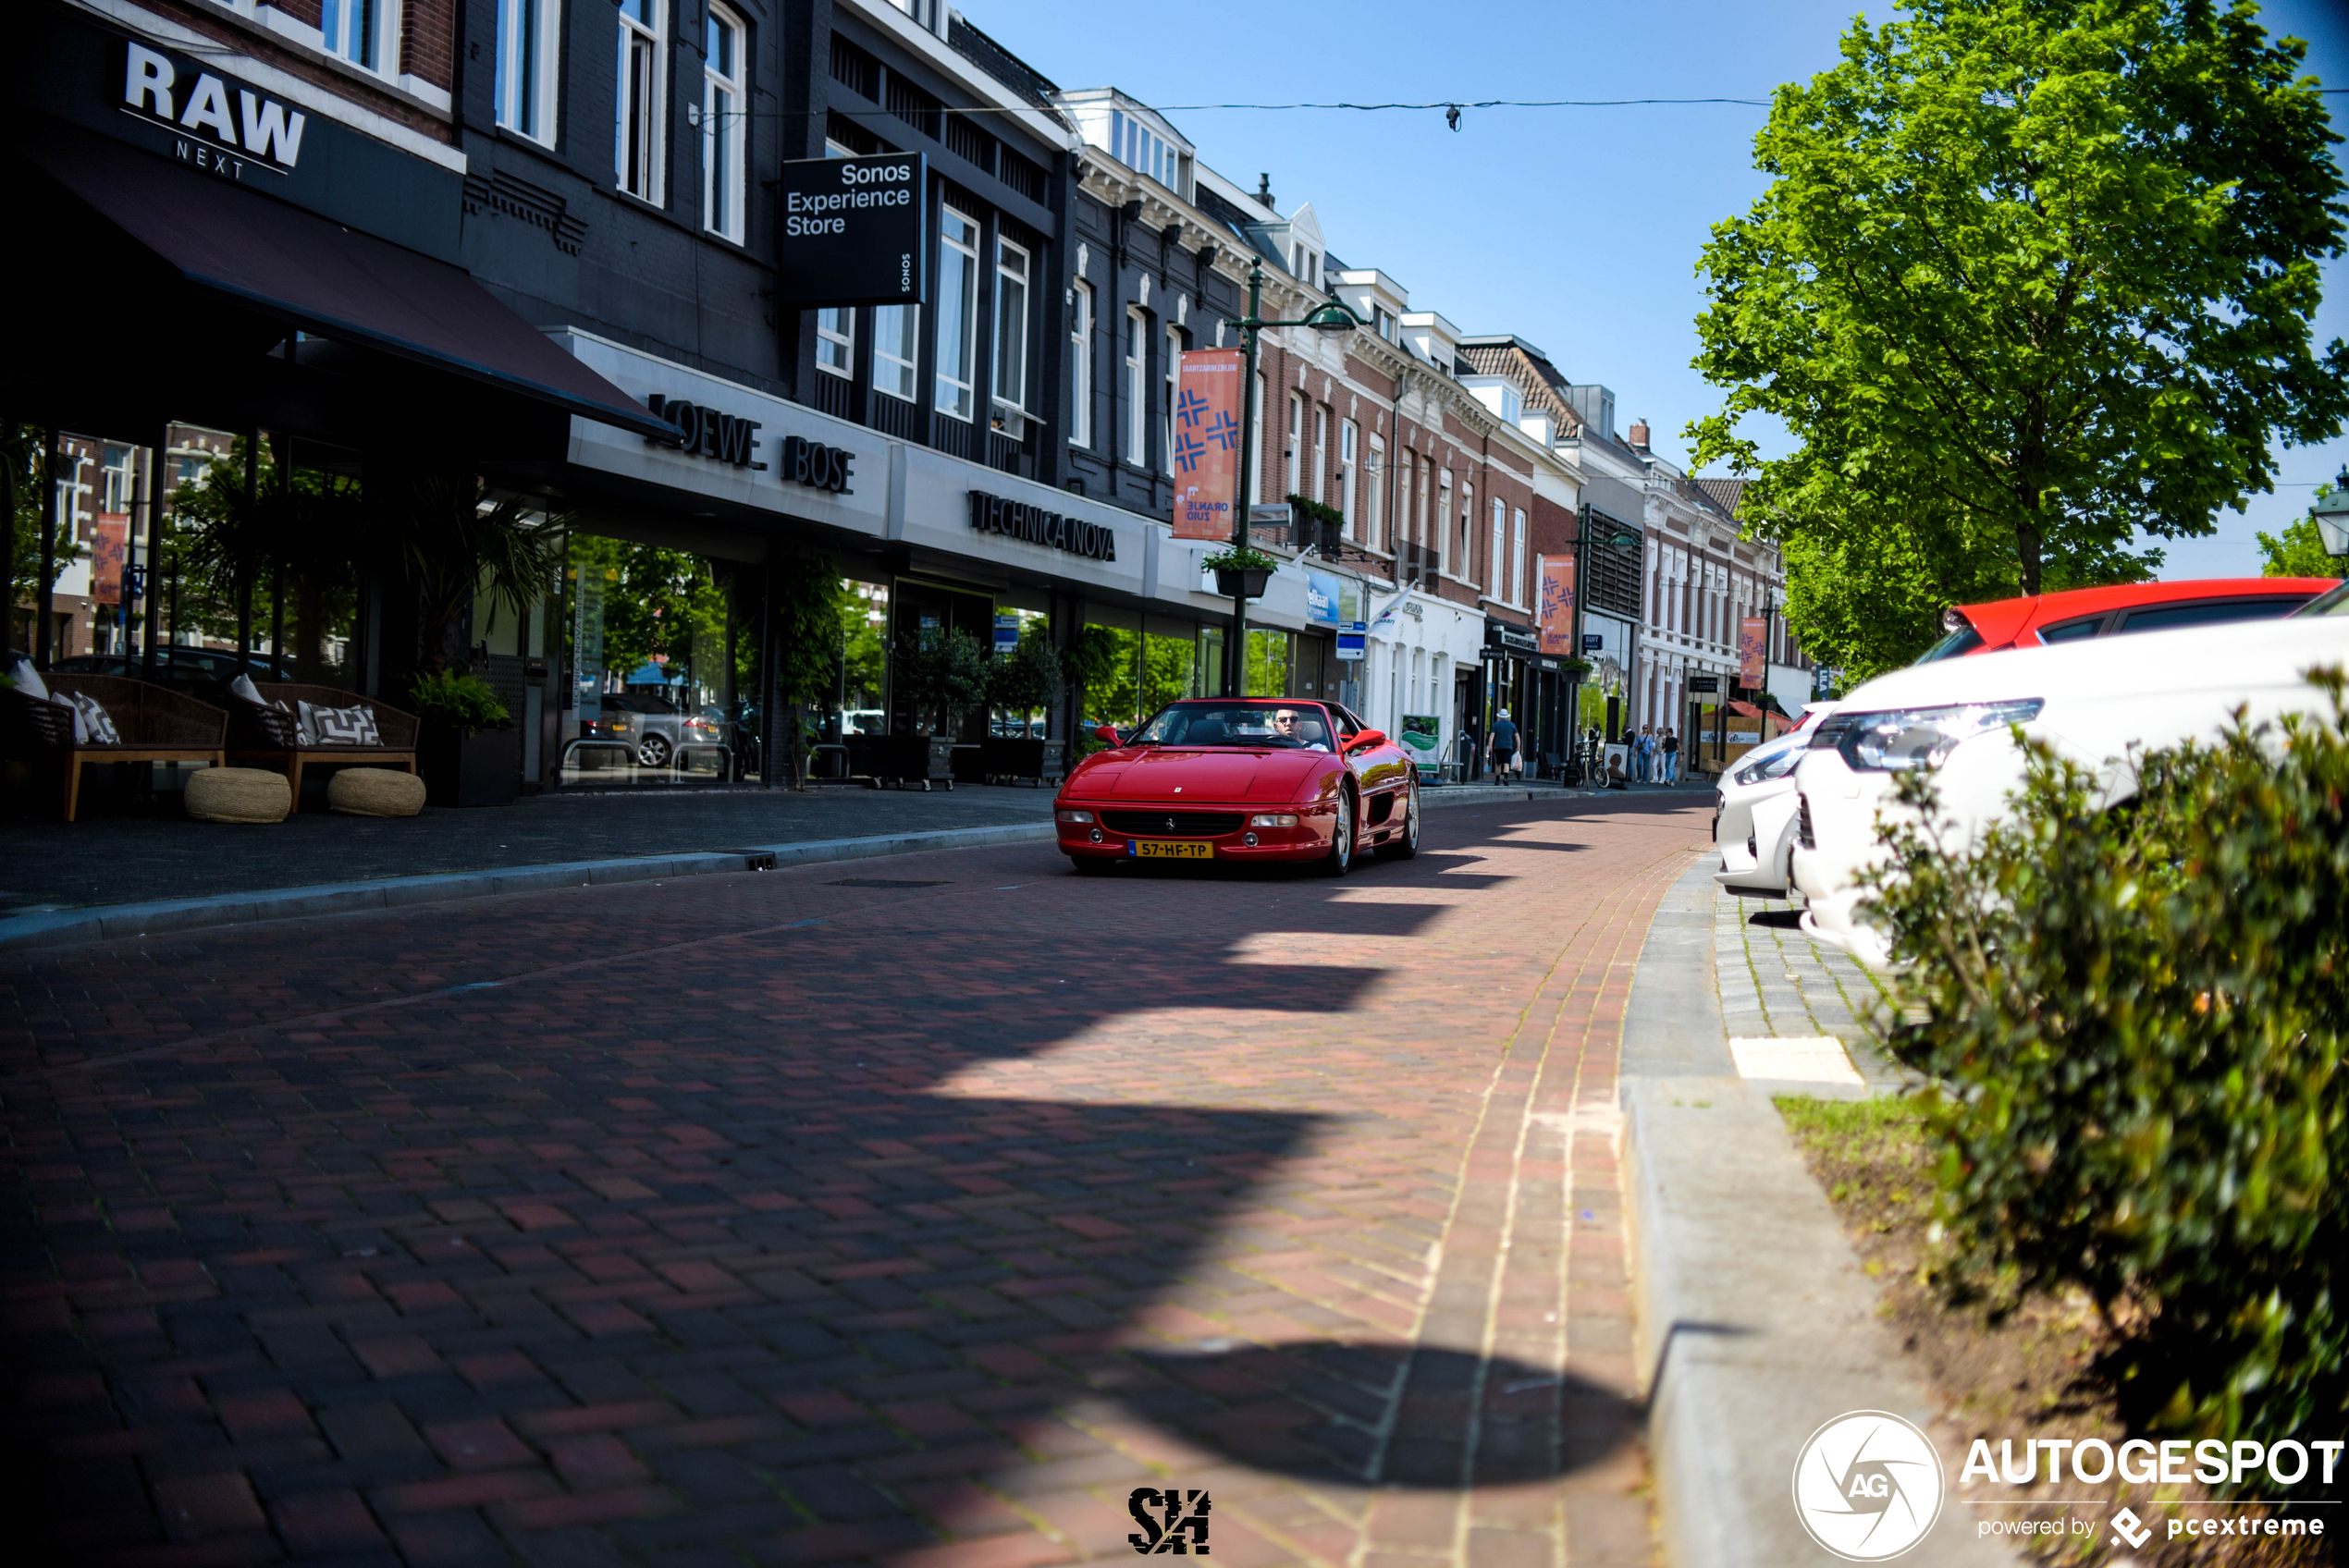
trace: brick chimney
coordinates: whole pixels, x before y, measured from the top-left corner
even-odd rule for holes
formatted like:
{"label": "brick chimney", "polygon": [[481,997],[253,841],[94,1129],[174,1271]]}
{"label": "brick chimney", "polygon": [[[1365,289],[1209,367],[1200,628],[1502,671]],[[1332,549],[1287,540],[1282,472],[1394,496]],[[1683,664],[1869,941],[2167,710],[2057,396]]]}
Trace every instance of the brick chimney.
{"label": "brick chimney", "polygon": [[1650,427],[1644,418],[1632,423],[1629,431],[1629,444],[1636,449],[1646,451],[1650,445]]}
{"label": "brick chimney", "polygon": [[1260,189],[1255,198],[1269,211],[1277,213],[1273,195],[1271,190],[1269,180],[1269,173],[1261,173],[1260,178]]}

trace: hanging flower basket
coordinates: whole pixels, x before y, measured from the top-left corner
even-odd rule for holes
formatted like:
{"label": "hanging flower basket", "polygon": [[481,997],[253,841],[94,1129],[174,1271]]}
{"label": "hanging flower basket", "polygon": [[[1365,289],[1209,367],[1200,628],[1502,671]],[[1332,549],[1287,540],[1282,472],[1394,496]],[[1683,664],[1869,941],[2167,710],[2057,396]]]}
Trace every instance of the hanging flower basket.
{"label": "hanging flower basket", "polygon": [[1222,596],[1253,598],[1262,596],[1272,572],[1264,569],[1241,568],[1237,569],[1219,569],[1215,570],[1216,591]]}

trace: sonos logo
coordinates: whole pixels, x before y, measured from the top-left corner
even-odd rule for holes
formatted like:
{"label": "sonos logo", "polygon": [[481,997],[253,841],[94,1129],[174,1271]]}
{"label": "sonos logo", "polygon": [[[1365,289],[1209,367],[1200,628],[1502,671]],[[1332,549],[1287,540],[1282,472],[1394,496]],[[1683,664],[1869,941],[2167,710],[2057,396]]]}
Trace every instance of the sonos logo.
{"label": "sonos logo", "polygon": [[1804,1530],[1825,1550],[1850,1562],[1877,1562],[1900,1555],[1923,1538],[1938,1516],[1946,1491],[1940,1457],[1927,1436],[1912,1423],[1886,1412],[1858,1411],[1837,1417],[1814,1431],[1800,1452],[1793,1473],[1793,1501]]}

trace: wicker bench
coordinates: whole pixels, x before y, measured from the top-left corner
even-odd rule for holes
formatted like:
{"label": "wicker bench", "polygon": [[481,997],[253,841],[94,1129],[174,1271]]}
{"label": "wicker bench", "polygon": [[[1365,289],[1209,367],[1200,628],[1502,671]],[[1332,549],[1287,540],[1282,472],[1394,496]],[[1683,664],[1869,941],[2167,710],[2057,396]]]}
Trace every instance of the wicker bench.
{"label": "wicker bench", "polygon": [[[227,754],[237,761],[262,763],[287,772],[298,810],[304,768],[314,765],[357,765],[400,767],[416,773],[415,749],[421,721],[416,717],[360,693],[314,684],[255,682],[265,703],[284,703],[283,710],[233,699]],[[373,713],[381,743],[375,746],[300,742],[297,703],[329,708],[366,707]]]}
{"label": "wicker bench", "polygon": [[[43,678],[54,697],[46,703],[16,690],[0,691],[0,745],[8,756],[61,767],[63,816],[69,822],[76,819],[82,765],[92,763],[200,762],[221,766],[229,715],[218,708],[162,686],[122,677],[53,671]],[[72,709],[62,699],[72,692],[91,697],[104,706],[118,738],[112,744],[74,741]]]}

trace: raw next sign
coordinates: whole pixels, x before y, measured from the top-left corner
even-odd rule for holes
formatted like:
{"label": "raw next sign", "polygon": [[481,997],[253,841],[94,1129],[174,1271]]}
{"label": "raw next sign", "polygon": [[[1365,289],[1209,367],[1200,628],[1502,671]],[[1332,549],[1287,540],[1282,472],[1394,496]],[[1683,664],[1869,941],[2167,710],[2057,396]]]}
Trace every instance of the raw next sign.
{"label": "raw next sign", "polygon": [[926,161],[920,154],[892,153],[867,156],[791,161],[781,165],[778,186],[782,210],[778,299],[783,305],[799,307],[927,303]]}
{"label": "raw next sign", "polygon": [[1065,551],[1087,558],[1113,563],[1116,560],[1113,529],[972,490],[970,496],[973,529]]}
{"label": "raw next sign", "polygon": [[126,41],[122,101],[125,112],[164,126],[173,133],[176,155],[183,162],[240,180],[252,169],[286,176],[298,166],[306,116],[279,101],[228,80],[185,56],[158,51],[136,41]]}

